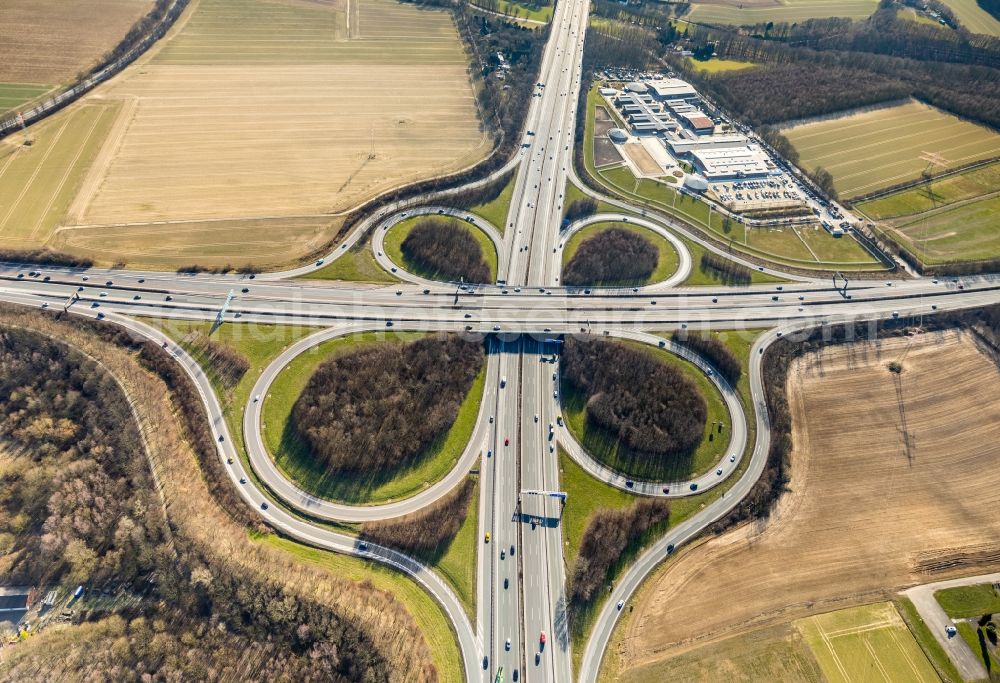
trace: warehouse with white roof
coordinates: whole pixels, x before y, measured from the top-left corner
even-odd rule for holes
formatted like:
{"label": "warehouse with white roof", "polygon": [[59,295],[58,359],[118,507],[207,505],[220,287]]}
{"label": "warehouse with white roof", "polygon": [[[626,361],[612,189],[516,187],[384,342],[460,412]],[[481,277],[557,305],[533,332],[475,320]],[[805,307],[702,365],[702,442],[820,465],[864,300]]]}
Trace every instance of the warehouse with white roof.
{"label": "warehouse with white roof", "polygon": [[729,148],[699,149],[691,151],[690,155],[699,171],[710,182],[738,179],[745,179],[766,177],[776,171],[776,166],[769,156],[757,145],[752,144],[741,147]]}

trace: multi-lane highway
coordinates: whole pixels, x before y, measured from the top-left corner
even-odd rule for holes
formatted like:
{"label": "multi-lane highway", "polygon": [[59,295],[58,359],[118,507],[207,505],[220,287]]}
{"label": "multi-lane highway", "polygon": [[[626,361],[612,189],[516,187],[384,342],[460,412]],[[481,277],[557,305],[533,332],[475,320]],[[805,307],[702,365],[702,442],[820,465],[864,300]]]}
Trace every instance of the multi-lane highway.
{"label": "multi-lane highway", "polygon": [[[566,181],[576,181],[572,163],[583,44],[589,9],[588,0],[559,0],[526,120],[522,147],[507,164],[478,185],[517,169],[509,213],[501,226],[449,206],[447,190],[391,205],[361,221],[333,252],[303,267],[255,276],[187,274],[0,264],[0,300],[105,319],[166,346],[197,384],[233,487],[274,527],[306,543],[387,563],[413,576],[439,602],[455,628],[468,680],[494,681],[502,668],[506,680],[569,682],[573,678],[561,526],[563,501],[526,491],[559,491],[557,441],[597,479],[640,495],[684,496],[723,484],[729,487],[722,496],[665,534],[620,577],[597,618],[581,659],[580,680],[594,681],[623,600],[627,601],[646,575],[669,554],[668,549],[693,538],[739,503],[763,471],[770,439],[761,381],[763,349],[783,334],[821,324],[861,319],[906,318],[1000,302],[1000,279],[988,275],[952,280],[864,280],[838,290],[831,281],[786,274],[786,284],[744,287],[680,288],[693,264],[678,233],[712,251],[722,252],[673,217],[639,208],[590,190],[586,192],[623,210],[590,218],[561,230]],[[450,331],[486,337],[488,366],[481,408],[470,442],[451,473],[406,500],[364,507],[321,500],[301,490],[274,464],[261,436],[262,411],[271,383],[293,358],[327,339],[355,331]],[[733,418],[730,442],[718,467],[686,483],[632,482],[594,461],[558,423],[558,347],[550,340],[563,334],[620,337],[658,346],[689,359],[718,385]],[[391,549],[365,545],[314,520],[362,522],[416,512],[454,488],[478,464],[480,475],[476,621],[471,624],[454,592],[433,570]],[[249,468],[244,466],[207,377],[193,358],[136,316],[315,326],[318,332],[286,348],[261,374],[244,409],[243,434]],[[573,232],[600,220],[632,221],[667,237],[679,254],[679,269],[668,281],[646,287],[614,289],[565,288],[559,282],[563,246]],[[433,282],[406,271],[383,252],[383,236],[397,221],[423,214],[450,215],[474,224],[492,240],[498,251],[498,284],[470,286]],[[741,467],[748,431],[738,397],[704,360],[668,342],[669,330],[684,328],[769,329],[751,349],[749,376],[757,436],[743,474],[734,483],[729,476]],[[375,259],[404,282],[383,287],[294,279],[331,263],[370,233]],[[782,271],[746,264],[774,274]]]}

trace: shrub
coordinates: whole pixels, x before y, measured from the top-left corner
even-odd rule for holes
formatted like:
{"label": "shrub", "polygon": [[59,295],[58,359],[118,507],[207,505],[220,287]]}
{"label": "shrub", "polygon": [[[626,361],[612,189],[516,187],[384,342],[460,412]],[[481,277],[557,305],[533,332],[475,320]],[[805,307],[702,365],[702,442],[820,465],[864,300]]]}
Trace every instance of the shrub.
{"label": "shrub", "polygon": [[718,372],[734,387],[742,375],[742,364],[724,343],[715,338],[686,330],[676,330],[671,337],[673,341],[694,351],[708,359]]}
{"label": "shrub", "polygon": [[571,578],[570,601],[577,608],[588,605],[593,599],[596,591],[605,583],[611,570],[627,551],[642,541],[647,532],[656,525],[666,521],[669,517],[669,504],[664,499],[642,499],[627,508],[619,509],[599,509],[591,518],[582,538],[579,552],[575,560]]}
{"label": "shrub", "polygon": [[586,198],[578,199],[570,203],[565,213],[565,218],[570,221],[574,221],[596,213],[598,206],[597,200],[587,197]]}
{"label": "shrub", "polygon": [[610,228],[585,239],[564,269],[563,284],[570,286],[595,285],[604,283],[645,282],[654,272],[658,263],[659,255],[657,248],[646,238],[623,228]]}
{"label": "shrub", "polygon": [[456,419],[459,407],[483,364],[484,358],[481,345],[453,336],[420,339],[412,343],[381,344],[331,359],[320,365],[293,406],[292,427],[317,460],[334,472],[379,473],[412,463],[436,440],[443,437]]}
{"label": "shrub", "polygon": [[401,244],[404,257],[432,276],[450,280],[464,279],[466,282],[485,283],[490,281],[490,268],[484,260],[481,245],[468,230],[456,221],[442,221],[434,218],[417,223]]}
{"label": "shrub", "polygon": [[701,441],[707,417],[707,405],[694,384],[677,368],[657,360],[650,354],[621,344],[602,341],[584,342],[569,337],[564,345],[562,372],[566,380],[588,398],[586,408],[588,420],[617,437],[624,445],[649,459],[690,453]]}
{"label": "shrub", "polygon": [[362,527],[360,538],[426,558],[431,558],[445,551],[465,521],[475,489],[475,481],[469,478],[460,486],[432,505],[417,512],[395,519],[367,523]]}

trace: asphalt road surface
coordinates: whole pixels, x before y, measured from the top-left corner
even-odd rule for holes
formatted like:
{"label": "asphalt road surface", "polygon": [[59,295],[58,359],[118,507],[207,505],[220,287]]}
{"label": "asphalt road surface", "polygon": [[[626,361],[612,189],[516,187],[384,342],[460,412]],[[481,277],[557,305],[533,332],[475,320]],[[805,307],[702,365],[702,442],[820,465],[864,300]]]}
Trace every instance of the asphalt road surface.
{"label": "asphalt road surface", "polygon": [[[517,169],[506,225],[496,226],[447,204],[452,191],[438,191],[387,206],[366,217],[327,255],[303,267],[257,275],[192,274],[0,264],[0,300],[79,316],[100,317],[165,346],[198,386],[225,467],[243,500],[279,531],[308,544],[388,564],[412,576],[436,599],[454,626],[468,681],[493,681],[502,666],[506,681],[569,682],[572,672],[561,525],[563,501],[537,492],[559,491],[557,441],[592,474],[611,485],[648,495],[685,495],[725,483],[730,489],[695,515],[667,531],[623,573],[599,613],[581,657],[580,681],[594,681],[620,610],[648,574],[676,546],[691,539],[734,507],[749,491],[764,469],[770,436],[761,380],[762,351],[779,336],[823,324],[889,318],[917,321],[922,315],[1000,303],[1000,279],[992,275],[955,279],[863,280],[839,290],[833,282],[759,267],[719,248],[677,219],[586,189],[586,193],[621,209],[561,229],[567,179],[582,187],[572,165],[583,44],[590,6],[586,0],[557,2],[519,150],[506,165],[472,185],[482,185]],[[263,444],[261,414],[271,382],[294,357],[327,339],[356,331],[449,331],[487,337],[488,369],[482,404],[471,440],[451,473],[408,499],[372,506],[352,506],[319,499],[301,490],[280,471]],[[734,420],[722,475],[713,470],[689,482],[632,482],[596,463],[556,421],[560,408],[557,383],[558,349],[550,340],[564,333],[619,337],[662,346],[689,358],[707,374],[710,366],[659,336],[675,329],[770,329],[756,340],[750,355],[749,378],[757,435],[746,471],[734,482],[730,476],[741,465],[748,431],[736,394],[712,372]],[[355,522],[389,518],[417,511],[451,490],[478,464],[480,475],[476,624],[471,624],[454,592],[433,570],[395,550],[361,543],[315,521],[322,519]],[[261,374],[244,409],[244,439],[251,469],[244,468],[207,375],[183,349],[135,317],[316,326],[318,332],[286,348]],[[665,236],[679,252],[680,268],[665,282],[633,289],[565,288],[559,283],[563,247],[571,233],[597,220],[631,221]],[[383,234],[398,221],[421,214],[451,215],[474,224],[491,238],[498,251],[498,284],[484,285],[433,282],[406,271],[383,254]],[[678,235],[752,268],[785,277],[787,284],[740,287],[680,287],[693,263]],[[357,246],[372,229],[374,258],[405,282],[385,287],[291,279],[317,271]]]}

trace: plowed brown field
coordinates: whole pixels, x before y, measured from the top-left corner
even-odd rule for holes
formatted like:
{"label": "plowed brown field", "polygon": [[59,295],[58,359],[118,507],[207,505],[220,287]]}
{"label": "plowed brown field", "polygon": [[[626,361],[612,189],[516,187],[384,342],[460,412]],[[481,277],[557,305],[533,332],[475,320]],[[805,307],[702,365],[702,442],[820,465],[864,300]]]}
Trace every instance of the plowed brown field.
{"label": "plowed brown field", "polygon": [[[966,333],[948,332],[829,348],[794,363],[788,387],[794,424],[791,491],[783,497],[769,523],[741,527],[686,551],[654,575],[637,595],[633,617],[616,633],[605,663],[605,677],[643,680],[640,671],[660,669],[664,660],[699,646],[760,627],[885,596],[901,587],[955,574],[997,568],[1000,545],[1000,517],[996,513],[996,491],[1000,489],[1000,372]],[[901,360],[904,370],[898,377],[887,370],[887,363]]]}
{"label": "plowed brown field", "polygon": [[54,85],[71,81],[78,73],[92,66],[124,37],[133,24],[152,8],[153,0],[89,0],[85,2],[62,0],[4,0],[0,5],[0,83],[33,83]]}

